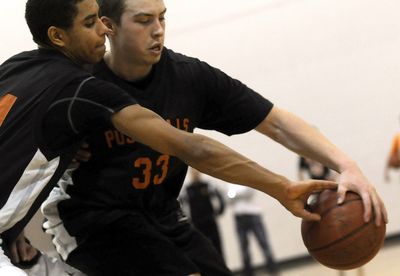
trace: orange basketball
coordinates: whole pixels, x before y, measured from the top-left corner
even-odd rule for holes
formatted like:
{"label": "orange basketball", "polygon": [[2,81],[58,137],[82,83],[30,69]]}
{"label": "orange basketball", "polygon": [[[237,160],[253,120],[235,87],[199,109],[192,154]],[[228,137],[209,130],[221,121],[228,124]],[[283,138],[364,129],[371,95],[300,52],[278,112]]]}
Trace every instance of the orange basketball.
{"label": "orange basketball", "polygon": [[378,252],[382,246],[384,241],[386,230],[386,226],[383,222],[378,228],[372,218],[369,223],[364,223],[363,218],[363,208],[362,201],[359,195],[348,191],[344,202],[340,205],[337,204],[337,195],[336,191],[330,190],[324,190],[310,206],[310,210],[321,215],[321,221],[315,222],[302,220],[301,231],[303,241],[311,256],[322,264],[333,269],[344,270],[360,267],[370,261]]}

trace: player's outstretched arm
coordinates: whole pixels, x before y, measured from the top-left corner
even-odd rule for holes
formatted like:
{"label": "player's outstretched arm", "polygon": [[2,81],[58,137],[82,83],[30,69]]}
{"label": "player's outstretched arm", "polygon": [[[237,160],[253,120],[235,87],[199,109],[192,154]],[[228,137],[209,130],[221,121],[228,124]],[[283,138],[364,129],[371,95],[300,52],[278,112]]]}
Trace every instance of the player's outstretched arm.
{"label": "player's outstretched arm", "polygon": [[338,193],[339,195],[338,203],[343,202],[346,191],[353,191],[359,194],[363,200],[364,208],[364,220],[369,221],[372,216],[372,211],[374,211],[375,217],[375,222],[378,226],[383,220],[386,224],[388,222],[386,209],[382,200],[377,193],[375,188],[364,175],[354,161],[341,151],[326,138],[316,129],[308,124],[298,117],[284,110],[274,107],[266,118],[256,129],[258,131],[266,135],[291,150],[301,155],[317,161],[334,170],[340,173]]}
{"label": "player's outstretched arm", "polygon": [[337,188],[336,183],[325,181],[313,181],[298,183],[291,182],[286,178],[269,171],[249,159],[218,142],[203,135],[190,133],[175,128],[171,126],[155,113],[137,105],[124,108],[113,116],[112,120],[116,128],[138,142],[145,144],[160,152],[178,157],[189,165],[204,173],[228,182],[245,185],[261,191],[275,198],[291,212],[295,215],[305,219],[312,220],[320,218],[305,211],[304,207],[308,197],[311,193],[320,191],[323,189],[332,189]]}

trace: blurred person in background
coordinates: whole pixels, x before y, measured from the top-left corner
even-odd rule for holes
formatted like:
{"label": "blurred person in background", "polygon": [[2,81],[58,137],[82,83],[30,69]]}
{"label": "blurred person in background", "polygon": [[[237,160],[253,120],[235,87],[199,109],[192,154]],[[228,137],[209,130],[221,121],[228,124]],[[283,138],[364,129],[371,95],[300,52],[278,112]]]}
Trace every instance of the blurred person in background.
{"label": "blurred person in background", "polygon": [[266,270],[270,273],[277,273],[278,269],[268,238],[267,232],[262,219],[262,209],[254,200],[255,190],[244,186],[230,184],[228,191],[228,197],[232,206],[238,236],[240,244],[241,253],[245,276],[250,276],[254,275],[252,263],[252,258],[249,249],[249,235],[253,233],[262,251],[266,264]]}
{"label": "blurred person in background", "polygon": [[306,158],[302,157],[299,157],[298,170],[298,179],[302,181],[303,180],[311,178],[312,179],[324,180],[328,180],[335,181],[337,176],[337,173],[331,170],[327,167],[320,163],[311,159]]}
{"label": "blurred person in background", "polygon": [[221,192],[215,187],[208,182],[202,179],[202,175],[198,170],[191,168],[190,171],[192,179],[182,192],[180,198],[184,208],[190,216],[191,221],[198,230],[207,237],[222,256],[223,254],[219,231],[216,217],[221,216],[225,209],[225,203]]}
{"label": "blurred person in background", "polygon": [[400,168],[400,131],[393,136],[389,153],[387,157],[386,164],[385,162],[384,175],[385,181],[388,182],[391,180],[390,175],[390,170],[392,169],[396,169],[396,170]]}

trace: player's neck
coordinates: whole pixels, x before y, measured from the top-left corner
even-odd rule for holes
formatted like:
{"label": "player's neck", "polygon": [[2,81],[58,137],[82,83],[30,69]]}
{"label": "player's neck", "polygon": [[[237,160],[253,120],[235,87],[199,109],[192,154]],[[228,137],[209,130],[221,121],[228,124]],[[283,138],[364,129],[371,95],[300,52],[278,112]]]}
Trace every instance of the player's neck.
{"label": "player's neck", "polygon": [[152,66],[146,65],[139,65],[135,64],[124,58],[119,58],[115,55],[111,55],[110,53],[106,53],[104,57],[105,62],[114,74],[125,80],[132,82],[140,80],[144,78],[150,74]]}

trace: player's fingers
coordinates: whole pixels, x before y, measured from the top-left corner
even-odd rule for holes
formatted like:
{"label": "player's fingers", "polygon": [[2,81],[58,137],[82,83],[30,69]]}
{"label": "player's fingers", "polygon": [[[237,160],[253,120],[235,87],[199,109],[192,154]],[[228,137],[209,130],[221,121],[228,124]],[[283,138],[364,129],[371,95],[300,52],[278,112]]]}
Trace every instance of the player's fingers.
{"label": "player's fingers", "polygon": [[375,223],[378,227],[382,222],[387,223],[387,216],[386,209],[383,203],[379,197],[376,193],[373,193],[371,196],[374,214],[375,214]]}
{"label": "player's fingers", "polygon": [[301,210],[296,214],[295,215],[305,220],[310,221],[319,221],[321,220],[321,216],[320,215],[316,213],[312,213],[305,209],[304,209],[302,210]]}
{"label": "player's fingers", "polygon": [[75,169],[79,167],[80,163],[81,162],[79,162],[75,159],[73,159],[70,164],[69,163],[68,169]]}
{"label": "player's fingers", "polygon": [[17,243],[13,243],[10,247],[10,253],[11,257],[10,255],[12,261],[17,264],[21,261],[20,260],[17,247],[16,244]]}
{"label": "player's fingers", "polygon": [[337,183],[332,181],[318,180],[314,180],[311,184],[307,186],[307,191],[302,193],[304,194],[302,196],[307,200],[310,196],[310,195],[319,193],[323,191],[324,190],[331,189],[329,190],[337,189],[338,185]]}
{"label": "player's fingers", "polygon": [[18,239],[16,243],[17,250],[18,254],[20,260],[25,261],[29,261],[33,259],[37,254],[37,252],[36,248],[34,248],[26,238],[22,238],[24,239]]}
{"label": "player's fingers", "polygon": [[303,182],[299,185],[294,185],[290,187],[287,191],[287,197],[290,199],[298,199],[300,198],[307,202],[308,197],[312,194],[318,193],[326,189],[336,189],[338,185],[337,183],[332,181],[318,180],[308,180],[310,181],[305,181]]}
{"label": "player's fingers", "polygon": [[[359,195],[361,196],[364,208],[364,222],[369,222],[371,217],[372,204],[371,203],[371,196],[369,193],[365,192],[361,192]],[[379,208],[378,208],[379,210],[381,209]],[[380,218],[380,215],[379,216]]]}
{"label": "player's fingers", "polygon": [[91,152],[86,150],[81,149],[79,150],[78,150],[75,156],[75,158],[77,161],[81,161],[85,162],[89,160],[91,156]]}
{"label": "player's fingers", "polygon": [[312,193],[317,193],[322,191],[326,189],[337,189],[338,185],[336,182],[330,181],[320,180],[316,180],[312,182],[312,183],[309,187],[309,191],[307,191],[311,194]]}
{"label": "player's fingers", "polygon": [[81,146],[81,148],[88,149],[89,148],[89,144],[85,142],[83,142]]}
{"label": "player's fingers", "polygon": [[27,259],[27,251],[26,244],[22,242],[18,241],[17,242],[17,250],[19,258],[22,261],[26,261]]}
{"label": "player's fingers", "polygon": [[345,185],[338,185],[337,196],[338,196],[337,200],[337,204],[339,204],[339,205],[343,203],[344,202],[347,190],[344,186]]}
{"label": "player's fingers", "polygon": [[32,246],[30,245],[26,250],[26,257],[25,261],[29,261],[33,259],[38,253],[37,249],[36,249]]}
{"label": "player's fingers", "polygon": [[384,205],[383,207],[383,217],[384,221],[386,224],[389,223],[388,214],[386,209]]}
{"label": "player's fingers", "polygon": [[387,223],[389,222],[388,215],[385,205],[380,197],[379,199],[381,206],[382,214],[384,223],[388,224]]}

